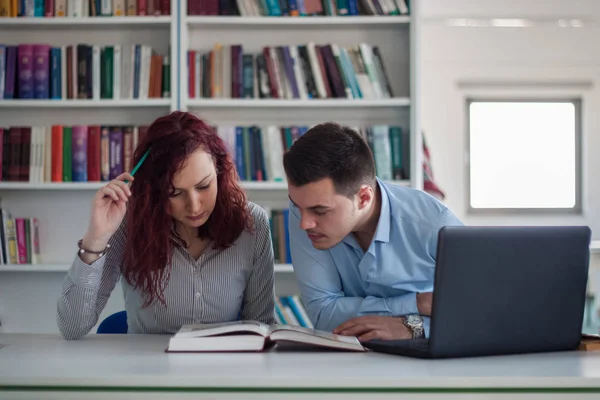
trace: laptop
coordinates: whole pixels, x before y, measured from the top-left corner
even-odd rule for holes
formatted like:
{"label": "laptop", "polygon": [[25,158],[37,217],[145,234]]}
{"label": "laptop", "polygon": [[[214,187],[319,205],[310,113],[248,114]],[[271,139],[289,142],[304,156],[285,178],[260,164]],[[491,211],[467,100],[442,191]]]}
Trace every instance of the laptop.
{"label": "laptop", "polygon": [[372,340],[362,344],[373,351],[422,358],[464,357],[573,350],[577,348],[581,338],[590,254],[591,229],[585,226],[531,227],[496,227],[448,226],[439,230],[432,311],[429,339],[395,340]]}

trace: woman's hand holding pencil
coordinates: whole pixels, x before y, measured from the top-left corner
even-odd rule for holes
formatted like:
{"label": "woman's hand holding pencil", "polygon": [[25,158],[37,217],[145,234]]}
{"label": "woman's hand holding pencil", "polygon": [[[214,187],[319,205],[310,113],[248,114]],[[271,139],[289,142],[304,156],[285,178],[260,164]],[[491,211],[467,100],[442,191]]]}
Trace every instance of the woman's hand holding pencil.
{"label": "woman's hand holding pencil", "polygon": [[[131,191],[129,186],[125,181],[133,181],[133,176],[128,173],[123,173],[113,180],[109,182],[98,191],[93,199],[88,229],[82,240],[81,247],[89,251],[98,252],[106,248],[109,241],[121,224],[125,215],[127,209],[126,205],[131,195]],[[91,253],[85,253],[80,255],[83,261],[89,264],[99,257]]]}
{"label": "woman's hand holding pencil", "polygon": [[90,264],[100,256],[94,253],[101,252],[106,249],[109,241],[121,224],[126,213],[127,203],[132,194],[128,183],[134,180],[133,176],[141,166],[149,154],[149,148],[130,173],[124,173],[109,182],[98,191],[94,197],[92,204],[90,219],[88,229],[81,242],[81,247],[87,251],[79,255],[84,262]]}

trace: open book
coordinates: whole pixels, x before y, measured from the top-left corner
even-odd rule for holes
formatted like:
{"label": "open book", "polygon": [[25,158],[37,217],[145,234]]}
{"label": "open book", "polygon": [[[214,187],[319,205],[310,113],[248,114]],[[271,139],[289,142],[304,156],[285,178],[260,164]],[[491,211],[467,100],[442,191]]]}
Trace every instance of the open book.
{"label": "open book", "polygon": [[289,342],[352,351],[366,351],[356,337],[338,335],[331,333],[297,326],[283,325],[269,325],[256,321],[236,321],[224,323],[196,325],[185,325],[169,340],[168,352],[181,352],[260,351],[273,345],[277,342]]}

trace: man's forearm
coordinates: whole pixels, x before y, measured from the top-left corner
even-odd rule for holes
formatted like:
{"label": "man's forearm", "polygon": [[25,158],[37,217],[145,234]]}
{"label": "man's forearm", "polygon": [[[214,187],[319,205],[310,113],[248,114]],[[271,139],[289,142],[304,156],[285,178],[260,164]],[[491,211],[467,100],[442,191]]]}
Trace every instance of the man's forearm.
{"label": "man's forearm", "polygon": [[316,302],[308,302],[308,308],[312,319],[317,329],[330,331],[349,319],[360,316],[371,315],[394,316],[401,316],[418,313],[417,302],[415,293],[410,293],[405,295],[386,298],[379,298],[370,296],[365,298],[357,297],[337,297],[326,299]]}

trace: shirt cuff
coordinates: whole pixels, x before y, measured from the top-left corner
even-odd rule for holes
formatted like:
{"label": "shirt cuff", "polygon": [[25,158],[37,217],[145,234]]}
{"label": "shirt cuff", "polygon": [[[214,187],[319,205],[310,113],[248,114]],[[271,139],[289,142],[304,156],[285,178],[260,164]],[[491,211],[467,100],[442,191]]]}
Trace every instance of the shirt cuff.
{"label": "shirt cuff", "polygon": [[392,316],[405,316],[411,314],[419,314],[417,304],[416,293],[409,293],[404,295],[385,299]]}
{"label": "shirt cuff", "polygon": [[99,286],[105,261],[105,255],[104,255],[96,260],[91,264],[87,264],[81,260],[78,254],[76,254],[75,259],[68,273],[69,276],[75,285],[88,288],[95,288]]}
{"label": "shirt cuff", "polygon": [[423,326],[424,330],[425,338],[429,338],[430,330],[430,325],[431,321],[430,317],[423,316]]}

